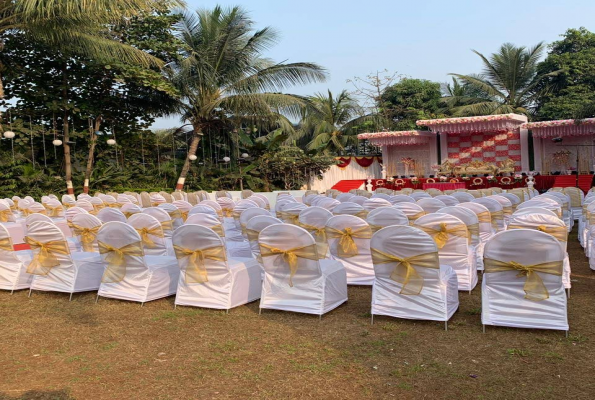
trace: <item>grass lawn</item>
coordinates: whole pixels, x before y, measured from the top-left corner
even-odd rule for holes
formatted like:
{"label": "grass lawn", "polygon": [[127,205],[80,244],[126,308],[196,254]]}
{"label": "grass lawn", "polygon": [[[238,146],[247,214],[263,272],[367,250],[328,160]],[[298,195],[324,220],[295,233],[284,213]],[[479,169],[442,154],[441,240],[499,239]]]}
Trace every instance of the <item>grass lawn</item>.
{"label": "grass lawn", "polygon": [[349,287],[349,303],[319,319],[315,316],[265,310],[258,316],[258,301],[232,310],[228,316],[222,311],[181,307],[173,310],[173,297],[144,304],[102,299],[95,305],[95,293],[77,294],[70,303],[66,294],[34,292],[30,299],[25,291],[0,293],[0,399],[238,399],[242,398],[287,399],[293,398],[332,399],[392,398],[407,399],[543,399],[547,398],[592,399],[595,395],[595,278],[573,232],[569,242],[573,287],[569,307],[570,335],[568,339],[563,332],[488,327],[483,335],[480,317],[480,285],[471,294],[460,292],[460,308],[450,321],[447,332],[442,323],[376,317],[374,326],[370,324],[371,287]]}

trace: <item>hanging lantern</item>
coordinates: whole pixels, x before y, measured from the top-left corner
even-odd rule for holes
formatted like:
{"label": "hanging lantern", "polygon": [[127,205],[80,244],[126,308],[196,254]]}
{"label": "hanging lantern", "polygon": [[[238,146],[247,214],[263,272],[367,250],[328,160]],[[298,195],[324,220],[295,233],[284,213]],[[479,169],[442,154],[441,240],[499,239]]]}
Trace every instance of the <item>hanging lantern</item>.
{"label": "hanging lantern", "polygon": [[116,143],[117,142],[113,139],[108,139],[106,143],[111,146],[115,145]]}
{"label": "hanging lantern", "polygon": [[231,160],[230,158],[226,156],[227,157],[223,157],[223,161],[227,163],[228,162]]}
{"label": "hanging lantern", "polygon": [[53,140],[52,144],[55,146],[61,146],[63,142],[61,140],[57,139]]}
{"label": "hanging lantern", "polygon": [[190,161],[194,161],[197,160],[197,156],[195,155],[189,155],[188,157]]}
{"label": "hanging lantern", "polygon": [[15,137],[15,133],[12,131],[8,131],[4,132],[3,136],[8,139],[13,139]]}
{"label": "hanging lantern", "polygon": [[245,159],[249,157],[248,153],[245,153],[241,154],[241,157]]}

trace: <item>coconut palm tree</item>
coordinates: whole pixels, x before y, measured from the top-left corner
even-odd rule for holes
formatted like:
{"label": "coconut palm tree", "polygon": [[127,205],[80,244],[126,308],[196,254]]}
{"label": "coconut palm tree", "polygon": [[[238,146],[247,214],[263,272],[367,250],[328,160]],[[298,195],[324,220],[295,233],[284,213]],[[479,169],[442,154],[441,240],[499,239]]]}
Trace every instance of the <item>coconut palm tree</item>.
{"label": "coconut palm tree", "polygon": [[182,59],[171,66],[171,80],[181,94],[179,109],[182,119],[192,124],[193,132],[187,156],[175,189],[182,190],[191,162],[195,155],[201,137],[207,128],[230,131],[243,125],[265,124],[271,127],[281,127],[291,131],[292,125],[287,117],[299,117],[301,108],[309,106],[308,98],[280,92],[290,86],[322,81],[326,78],[326,73],[321,67],[313,63],[302,62],[292,63],[277,63],[261,55],[277,41],[277,34],[270,26],[259,30],[253,30],[254,23],[243,9],[238,6],[226,9],[218,6],[211,10],[199,10],[195,12],[186,12],[179,24],[177,35],[187,48]]}
{"label": "coconut palm tree", "polygon": [[318,93],[310,99],[314,103],[317,112],[307,113],[302,120],[301,135],[309,138],[308,149],[315,150],[319,152],[336,154],[344,150],[347,145],[357,145],[358,141],[354,128],[359,125],[371,121],[376,121],[379,117],[372,115],[363,115],[363,110],[347,91],[343,90],[336,98],[329,89],[327,94]]}
{"label": "coconut palm tree", "polygon": [[[473,50],[483,61],[484,69],[481,75],[466,75],[450,73],[461,81],[466,90],[471,91],[474,95],[461,100],[465,100],[463,104],[457,105],[453,108],[453,113],[458,116],[473,115],[482,115],[512,113],[529,114],[534,106],[539,84],[545,77],[555,75],[559,71],[538,75],[537,70],[537,65],[546,46],[541,42],[531,48],[517,47],[510,43],[503,44],[497,53],[492,54],[489,58],[475,50]],[[457,102],[456,96],[446,96],[446,101]]]}

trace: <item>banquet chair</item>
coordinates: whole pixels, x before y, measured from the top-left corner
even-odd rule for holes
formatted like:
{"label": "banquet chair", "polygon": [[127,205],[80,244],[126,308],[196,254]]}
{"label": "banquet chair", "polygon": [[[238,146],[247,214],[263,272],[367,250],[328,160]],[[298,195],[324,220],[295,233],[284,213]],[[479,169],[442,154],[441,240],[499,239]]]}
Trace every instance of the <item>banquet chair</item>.
{"label": "banquet chair", "polygon": [[557,217],[563,220],[562,215],[561,207],[554,200],[545,198],[536,197],[536,198],[523,202],[517,206],[517,211],[522,209],[529,208],[543,208],[551,211],[555,213]]}
{"label": "banquet chair", "polygon": [[158,220],[164,232],[164,237],[171,239],[174,229],[174,224],[173,220],[167,211],[162,208],[156,207],[150,207],[143,210],[143,213],[149,215],[153,217]]}
{"label": "banquet chair", "polygon": [[62,204],[67,208],[69,208],[75,206],[75,199],[69,195],[63,195],[61,199]]}
{"label": "banquet chair", "polygon": [[417,204],[427,213],[431,213],[435,212],[441,208],[445,207],[446,205],[445,203],[435,198],[423,198],[418,200],[417,199]]}
{"label": "banquet chair", "polygon": [[46,209],[46,215],[53,219],[63,219],[64,217],[64,208],[61,202],[57,200],[53,199],[49,199],[44,205]]}
{"label": "banquet chair", "polygon": [[126,203],[121,207],[120,211],[124,214],[126,218],[130,218],[133,215],[140,213],[142,213],[142,209],[138,206],[132,203]]}
{"label": "banquet chair", "polygon": [[364,202],[369,198],[362,196],[357,195],[352,197],[349,200],[349,202],[355,203],[360,205],[363,206]]}
{"label": "banquet chair", "polygon": [[537,200],[546,201],[550,200],[556,202],[560,207],[562,214],[562,219],[566,224],[570,233],[575,220],[572,218],[572,214],[570,206],[570,201],[567,195],[566,195],[561,192],[549,192],[540,195],[535,198]]}
{"label": "banquet chair", "polygon": [[114,196],[110,195],[100,195],[99,198],[104,202],[105,206],[110,208],[119,209],[121,205],[118,202]]}
{"label": "banquet chair", "polygon": [[333,210],[332,215],[352,215],[357,216],[363,219],[367,216],[368,212],[360,205],[356,203],[350,202],[345,202],[336,206]]}
{"label": "banquet chair", "polygon": [[231,194],[229,192],[222,190],[218,191],[216,191],[215,195],[215,199],[217,199],[221,197],[226,197],[230,199],[233,199]]}
{"label": "banquet chair", "polygon": [[437,245],[441,264],[450,265],[457,275],[458,287],[459,291],[467,291],[470,293],[477,284],[478,279],[477,274],[476,252],[469,244],[469,236],[467,225],[453,215],[436,213],[426,215],[416,220],[413,226],[427,233],[433,238]]}
{"label": "banquet chair", "polygon": [[517,215],[511,218],[507,229],[531,229],[541,231],[549,234],[555,237],[561,246],[565,254],[563,265],[563,269],[562,282],[568,293],[568,297],[570,297],[571,279],[570,281],[571,268],[567,251],[568,232],[565,223],[555,216],[541,213],[531,213],[533,214]]}
{"label": "banquet chair", "polygon": [[516,188],[518,189],[507,190],[507,193],[513,194],[519,197],[521,203],[525,201],[530,200],[530,196],[527,192],[520,188]]}
{"label": "banquet chair", "polygon": [[[90,197],[87,201],[92,205],[94,209],[94,213],[91,213],[95,215],[100,211],[100,210],[106,207],[103,201],[98,197]],[[127,203],[123,205],[124,208],[124,205],[132,204],[132,201]]]}
{"label": "banquet chair", "polygon": [[71,227],[73,234],[73,239],[76,241],[80,251],[87,252],[93,252],[97,253],[99,251],[96,237],[99,230],[103,223],[95,216],[90,214],[82,214],[82,213],[74,216],[71,221]]}
{"label": "banquet chair", "polygon": [[204,200],[210,200],[210,196],[209,196],[208,192],[204,191],[205,190],[202,190],[195,192],[199,200],[199,203],[203,201]]}
{"label": "banquet chair", "polygon": [[474,196],[466,192],[462,192],[455,191],[451,196],[457,199],[459,203],[470,202],[472,202],[475,198]]}
{"label": "banquet chair", "polygon": [[473,196],[475,199],[480,198],[484,196],[482,192],[478,190],[469,190],[465,192]]}
{"label": "banquet chair", "polygon": [[502,206],[503,216],[505,224],[507,224],[508,220],[512,214],[514,210],[513,209],[512,202],[507,198],[503,196],[499,195],[492,195],[485,198],[487,198],[495,200]]}
{"label": "banquet chair", "polygon": [[307,196],[303,196],[302,201],[302,203],[307,205],[308,206],[312,206],[312,203],[316,198],[320,196],[321,195],[309,195]]}
{"label": "banquet chair", "polygon": [[[152,207],[156,207],[160,204],[166,203],[167,202],[165,198],[161,195],[158,193],[154,193],[150,194],[150,199],[151,205]],[[177,200],[180,201],[184,201],[182,200]]]}
{"label": "banquet chair", "polygon": [[267,209],[267,205],[268,203],[259,196],[253,195],[254,196],[250,196],[247,200],[251,201],[257,204],[258,207],[263,209]]}
{"label": "banquet chair", "polygon": [[[124,194],[118,194],[116,197],[116,201],[119,205],[120,209],[124,204],[132,203],[132,202],[128,196]],[[90,202],[91,202],[90,198],[89,201]]]}
{"label": "banquet chair", "polygon": [[16,290],[29,289],[34,276],[27,273],[27,265],[31,262],[32,256],[32,251],[15,251],[13,245],[9,232],[1,223],[0,225],[0,290],[10,290],[11,294]]}
{"label": "banquet chair", "polygon": [[[260,254],[260,249],[258,239],[260,232],[265,228],[271,225],[282,224],[281,220],[274,217],[270,215],[255,216],[249,220],[246,226],[246,233],[253,257],[258,260],[262,265],[262,260]],[[262,275],[264,278],[264,270],[262,270]]]}
{"label": "banquet chair", "polygon": [[512,208],[512,212],[514,213],[521,202],[521,201],[518,195],[516,194],[506,192],[502,192],[497,195],[500,196],[504,197],[510,201]]}
{"label": "banquet chair", "polygon": [[127,219],[125,215],[117,208],[109,208],[109,207],[101,210],[97,213],[97,217],[104,223],[118,221],[116,222],[121,222],[126,223]]}
{"label": "banquet chair", "polygon": [[578,236],[581,246],[585,247],[585,240],[586,236],[585,236],[588,231],[588,227],[590,223],[589,218],[588,219],[589,213],[588,208],[591,203],[595,201],[595,196],[591,197],[588,197],[584,200],[582,208],[581,215],[578,220]]}
{"label": "banquet chair", "polygon": [[415,203],[416,201],[415,199],[407,195],[399,194],[400,195],[395,195],[391,196],[389,201],[392,205],[403,202]]}
{"label": "banquet chair", "polygon": [[[205,226],[186,224],[174,232],[173,241],[177,259],[180,270],[175,301],[175,305],[199,307],[229,310],[236,307],[259,299],[262,287],[261,278],[261,267],[257,260],[252,258],[235,258],[227,256],[225,244],[220,235]],[[204,216],[213,218],[206,214],[196,214],[192,217]]]}
{"label": "banquet chair", "polygon": [[200,213],[205,213],[210,214],[218,218],[222,221],[222,217],[221,219],[215,210],[215,209],[210,206],[201,204],[200,204],[193,206],[193,207],[189,212],[189,217],[192,215]]}
{"label": "banquet chair", "polygon": [[245,189],[241,191],[241,199],[247,199],[253,195],[254,193],[253,191],[248,189]]}
{"label": "banquet chair", "polygon": [[264,203],[264,207],[266,210],[270,210],[270,204],[268,199],[264,194],[260,193],[254,193],[253,196],[251,196],[250,201],[252,197],[254,197],[259,198]]}
{"label": "banquet chair", "polygon": [[249,243],[244,237],[238,238],[230,238],[223,226],[218,218],[210,214],[202,213],[194,214],[188,218],[184,225],[199,225],[210,229],[218,234],[225,242],[226,248],[230,257],[243,258],[252,258],[252,254]]}
{"label": "banquet chair", "polygon": [[513,213],[511,217],[515,217],[524,215],[535,214],[542,214],[552,216],[557,218],[561,221],[562,221],[556,214],[555,212],[545,208],[541,207],[526,207],[522,208],[519,208]]}
{"label": "banquet chair", "polygon": [[165,198],[168,203],[174,203],[172,202],[178,200],[182,201],[185,201],[185,198],[183,192],[179,191],[175,191],[170,194],[169,194],[165,192],[160,192],[161,195]]}
{"label": "banquet chair", "polygon": [[462,207],[470,210],[475,213],[478,219],[479,227],[479,232],[480,240],[483,244],[491,237],[495,234],[495,230],[492,223],[491,216],[490,212],[485,206],[475,202],[466,202],[458,204],[457,207]]}
{"label": "banquet chair", "polygon": [[370,199],[383,199],[387,201],[389,201],[391,196],[390,195],[383,192],[381,192],[375,191],[377,192],[373,193]]}
{"label": "banquet chair", "polygon": [[240,218],[240,223],[243,237],[246,237],[246,227],[249,220],[257,216],[270,216],[270,213],[266,210],[262,208],[248,208],[241,213]]}
{"label": "banquet chair", "polygon": [[199,205],[203,205],[211,207],[217,214],[220,218],[223,218],[224,217],[223,212],[221,207],[216,201],[210,200],[204,200],[200,202]]}
{"label": "banquet chair", "polygon": [[325,229],[330,252],[332,259],[340,261],[343,265],[346,271],[347,277],[347,283],[351,285],[372,285],[374,278],[374,271],[371,258],[370,247],[370,240],[372,236],[372,230],[366,221],[358,217],[350,215],[341,215],[339,216],[334,216],[328,220]]}
{"label": "banquet chair", "polygon": [[135,229],[140,236],[145,255],[152,256],[172,256],[174,255],[170,240],[165,237],[163,229],[160,223],[156,218],[144,213],[140,213],[131,216],[128,220],[127,223]]}
{"label": "banquet chair", "polygon": [[180,271],[175,257],[167,256],[145,256],[140,236],[133,227],[122,222],[107,222],[99,231],[97,237],[99,248],[105,267],[105,271],[101,279],[101,283],[97,296],[97,300],[102,297],[138,302],[142,305],[146,302],[169,296],[175,294]]}
{"label": "banquet chair", "polygon": [[33,253],[33,258],[27,269],[27,273],[34,275],[30,286],[29,297],[33,290],[40,291],[53,291],[69,293],[71,301],[73,293],[98,290],[101,278],[104,271],[104,266],[99,254],[87,252],[71,252],[65,237],[58,227],[51,223],[45,222],[36,222],[29,225],[26,241],[30,246]]}
{"label": "banquet chair", "polygon": [[3,224],[7,224],[14,223],[16,222],[16,218],[13,212],[10,207],[7,203],[2,202],[1,204],[0,202],[0,222]]}
{"label": "banquet chair", "polygon": [[595,226],[595,202],[592,202],[587,206],[585,218],[584,237],[584,245],[585,255],[590,258],[590,264],[592,259],[593,249],[593,245],[592,234],[594,231],[593,227]]}
{"label": "banquet chair", "polygon": [[562,281],[564,252],[556,238],[546,233],[528,229],[514,229],[498,233],[485,244],[484,259],[485,271],[482,284],[482,325],[488,325],[537,329],[568,330],[567,309],[567,300]]}
{"label": "banquet chair", "polygon": [[362,205],[362,207],[367,211],[365,212],[369,212],[375,209],[383,207],[390,207],[393,205],[387,199],[379,198],[370,198],[365,201]]}
{"label": "banquet chair", "polygon": [[340,193],[336,198],[336,200],[342,203],[351,201],[349,200],[354,197],[354,194],[350,193]]}
{"label": "banquet chair", "polygon": [[224,217],[229,218],[233,217],[233,210],[236,205],[236,202],[235,202],[231,199],[227,197],[220,197],[216,199],[216,201],[221,207]]}
{"label": "banquet chair", "polygon": [[45,207],[40,203],[34,202],[28,204],[26,211],[26,215],[37,214],[47,215],[47,211]]}
{"label": "banquet chair", "polygon": [[407,226],[388,226],[375,233],[371,241],[371,247],[375,276],[372,294],[371,309],[372,324],[376,314],[398,318],[422,320],[444,321],[447,330],[447,322],[459,307],[457,275],[450,266],[442,264],[439,259],[437,246],[429,235],[413,227]]}
{"label": "banquet chair", "polygon": [[456,198],[451,195],[439,195],[435,197],[434,198],[434,199],[442,201],[446,206],[455,206],[461,202]]}
{"label": "banquet chair", "polygon": [[298,225],[308,231],[313,237],[316,243],[318,254],[321,259],[330,257],[329,248],[325,229],[327,221],[334,215],[329,211],[320,207],[313,206],[303,210],[300,212],[298,220]]}
{"label": "banquet chair", "polygon": [[471,210],[467,208],[463,207],[452,206],[448,206],[441,209],[436,212],[438,214],[446,214],[451,215],[457,218],[463,222],[467,227],[469,234],[469,244],[474,250],[480,244],[481,240],[479,233],[479,220],[476,214]]}
{"label": "banquet chair", "polygon": [[[242,231],[242,227],[240,221],[240,217],[243,211],[252,208],[259,208],[258,205],[251,201],[247,200],[242,200],[233,208],[232,212],[233,224],[225,225],[227,231],[232,233],[240,238],[239,240],[243,240]],[[283,213],[282,208],[279,213],[281,214]],[[285,203],[288,204],[294,204],[292,203]]]}
{"label": "banquet chair", "polygon": [[397,203],[392,206],[405,214],[409,220],[409,224],[412,225],[415,220],[426,214],[423,208],[416,203],[403,202],[401,203]]}
{"label": "banquet chair", "polygon": [[569,195],[570,199],[572,214],[573,219],[577,220],[581,217],[582,213],[582,206],[585,196],[582,190],[578,188],[574,187],[568,187],[564,189],[564,194]]}
{"label": "banquet chair", "polygon": [[[329,198],[324,198],[322,199],[316,203],[316,206],[324,208],[332,212],[337,205],[341,204],[343,203],[341,203],[335,199]],[[351,199],[353,200],[358,196],[354,196],[355,197]]]}
{"label": "banquet chair", "polygon": [[174,200],[172,204],[174,206],[180,211],[180,214],[183,221],[186,221],[188,214],[190,210],[193,206],[188,202],[184,200]]}
{"label": "banquet chair", "polygon": [[473,202],[483,205],[489,210],[493,228],[497,232],[505,230],[505,226],[504,213],[502,205],[498,201],[485,197],[480,198],[476,198]]}
{"label": "banquet chair", "polygon": [[282,207],[281,219],[286,223],[294,224],[299,226],[298,221],[300,212],[310,207],[302,203],[290,203]]}
{"label": "banquet chair", "polygon": [[409,220],[405,214],[401,211],[393,207],[382,207],[371,211],[366,217],[366,221],[369,225],[372,231],[375,232],[387,226],[398,225],[409,225]]}
{"label": "banquet chair", "polygon": [[417,202],[419,200],[423,198],[430,199],[428,198],[432,198],[432,196],[426,192],[420,191],[422,192],[414,192],[408,195],[411,197]]}
{"label": "banquet chair", "polygon": [[264,309],[273,309],[317,315],[321,316],[347,301],[347,279],[345,269],[339,261],[328,259],[319,259],[315,240],[306,230],[297,226],[285,224],[277,224],[264,228],[259,235],[259,244],[265,273],[259,307],[260,312]]}
{"label": "banquet chair", "polygon": [[88,200],[82,199],[75,201],[75,206],[83,209],[89,213],[90,214],[96,214],[96,211],[92,203],[91,204]]}
{"label": "banquet chair", "polygon": [[65,212],[65,218],[68,224],[72,221],[73,217],[79,214],[88,214],[88,212],[81,208],[74,206],[73,207],[67,208]]}
{"label": "banquet chair", "polygon": [[[181,211],[173,204],[167,203],[163,203],[156,208],[166,211],[172,220],[173,226],[173,231],[184,224],[184,220]],[[187,215],[190,216],[190,210]]]}
{"label": "banquet chair", "polygon": [[151,199],[149,193],[145,192],[141,192],[140,195],[140,204],[142,208],[145,208],[152,207]]}
{"label": "banquet chair", "polygon": [[186,201],[190,203],[192,206],[197,205],[200,201],[200,200],[197,194],[193,193],[188,193],[186,196]]}
{"label": "banquet chair", "polygon": [[430,196],[435,197],[441,195],[443,195],[443,193],[441,190],[434,188],[430,188],[426,190],[426,194],[427,192]]}

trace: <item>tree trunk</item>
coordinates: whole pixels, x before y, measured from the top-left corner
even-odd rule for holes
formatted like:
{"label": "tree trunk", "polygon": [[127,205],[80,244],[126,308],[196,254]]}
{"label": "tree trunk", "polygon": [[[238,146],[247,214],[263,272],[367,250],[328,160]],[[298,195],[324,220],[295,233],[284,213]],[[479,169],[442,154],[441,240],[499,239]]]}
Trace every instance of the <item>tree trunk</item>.
{"label": "tree trunk", "polygon": [[69,114],[68,110],[64,110],[63,133],[63,144],[64,150],[65,172],[65,177],[67,189],[67,193],[70,195],[74,195],[74,190],[72,180],[72,173],[71,160],[69,140],[69,124],[68,117],[69,119]]}
{"label": "tree trunk", "polygon": [[91,127],[92,130],[91,135],[91,139],[86,169],[83,190],[84,194],[89,192],[89,187],[90,177],[92,173],[94,162],[94,152],[96,145],[97,139],[97,135],[95,134],[100,128],[102,120],[101,116],[96,118],[94,126]]}
{"label": "tree trunk", "polygon": [[200,128],[195,127],[191,144],[186,158],[180,174],[177,182],[175,190],[178,191],[182,191],[188,172],[190,168],[190,161],[189,157],[195,155],[202,135]]}

